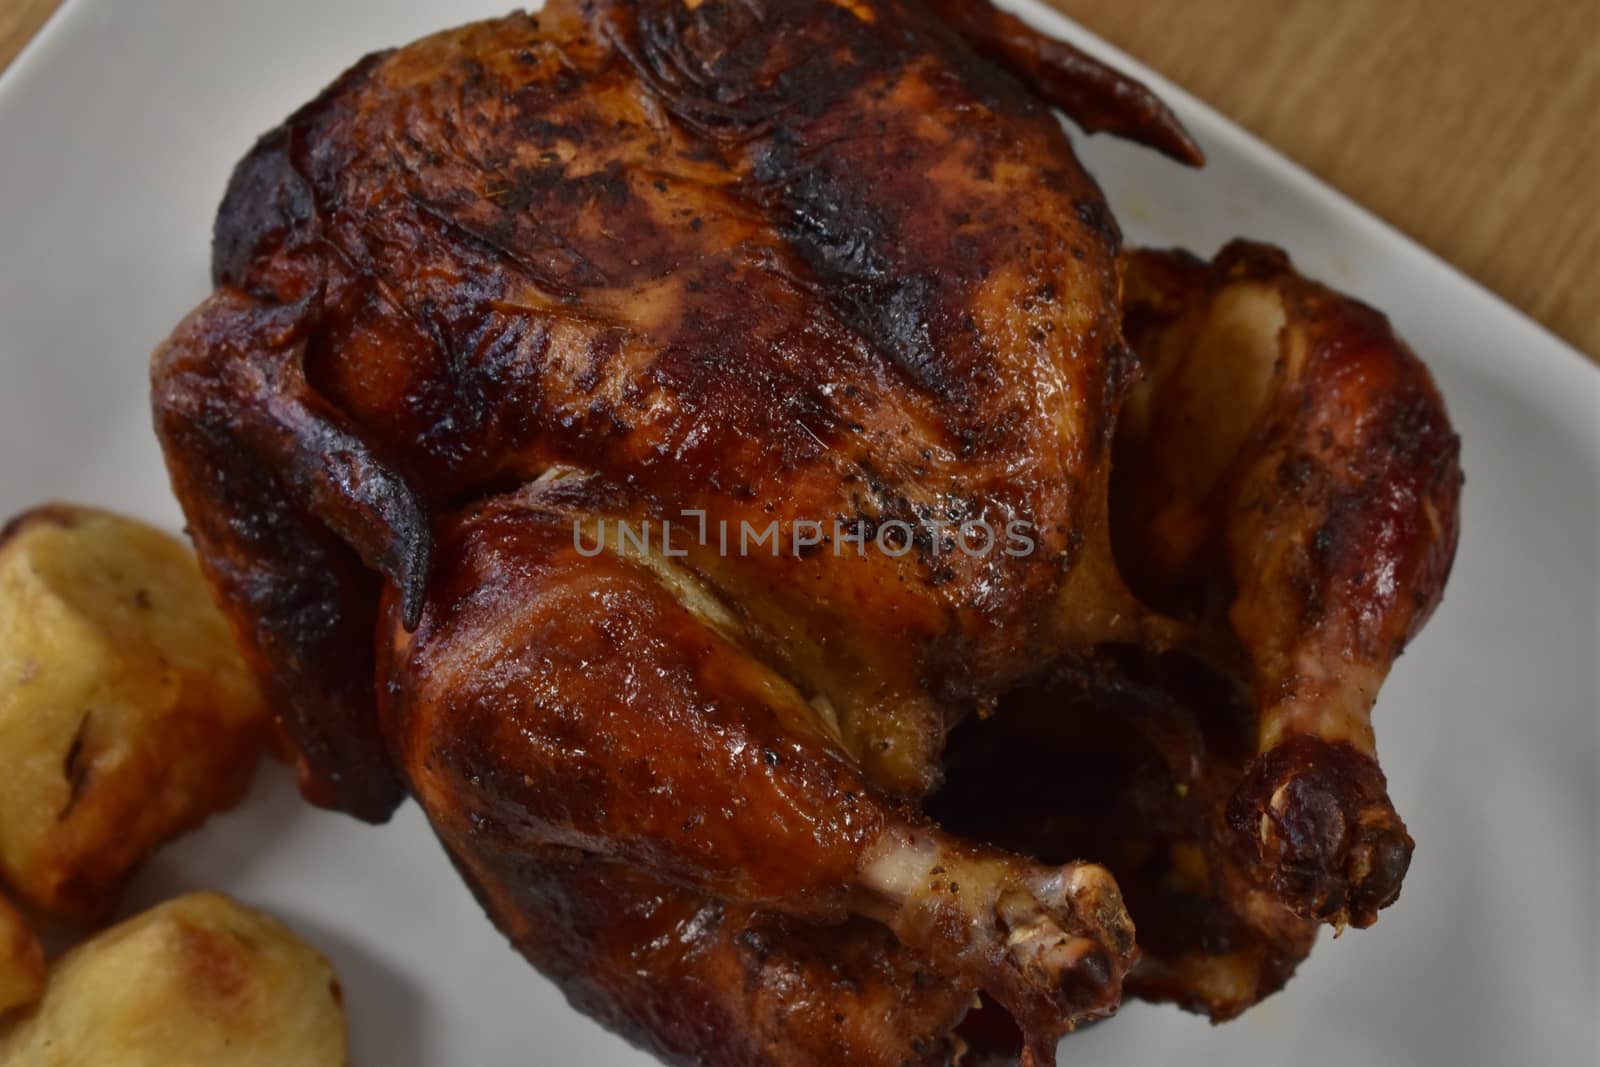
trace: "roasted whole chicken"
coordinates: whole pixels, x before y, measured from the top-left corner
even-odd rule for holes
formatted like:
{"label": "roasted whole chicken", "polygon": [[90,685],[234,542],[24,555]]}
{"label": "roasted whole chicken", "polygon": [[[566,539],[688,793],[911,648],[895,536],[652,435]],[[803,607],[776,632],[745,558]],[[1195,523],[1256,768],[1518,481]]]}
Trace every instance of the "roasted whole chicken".
{"label": "roasted whole chicken", "polygon": [[543,12],[463,27],[363,61],[255,146],[234,172],[214,233],[214,291],[153,358],[155,425],[208,577],[274,698],[310,800],[377,822],[412,794],[493,920],[581,1009],[669,1062],[718,1065],[1052,1063],[1063,1033],[1116,1011],[1124,991],[1228,1019],[1284,984],[1323,924],[1366,926],[1398,895],[1413,847],[1377,766],[1370,715],[1378,684],[1438,602],[1457,540],[1458,446],[1431,377],[1377,313],[1298,275],[1278,250],[1240,241],[1207,263],[1183,253],[1131,250],[1052,110],[1194,164],[1200,152],[1166,109],[1140,85],[983,3],[954,0],[552,0]]}

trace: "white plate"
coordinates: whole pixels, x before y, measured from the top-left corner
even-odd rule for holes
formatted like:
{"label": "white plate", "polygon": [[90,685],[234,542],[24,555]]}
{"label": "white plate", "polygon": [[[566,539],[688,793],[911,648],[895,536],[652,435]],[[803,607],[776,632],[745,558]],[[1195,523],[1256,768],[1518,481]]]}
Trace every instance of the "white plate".
{"label": "white plate", "polygon": [[[1083,146],[1133,240],[1185,245],[1207,254],[1236,233],[1281,243],[1303,269],[1384,308],[1436,372],[1465,445],[1465,532],[1445,605],[1396,670],[1381,698],[1377,730],[1394,798],[1419,844],[1402,900],[1372,929],[1322,943],[1285,992],[1220,1029],[1169,1007],[1130,1006],[1119,1019],[1068,1040],[1066,1062],[1093,1065],[1548,1065],[1596,1063],[1600,785],[1600,373],[1551,336],[1210,111],[1038,5],[1018,3],[1025,15],[1150,80],[1180,112],[1212,159],[1200,174],[1098,137]],[[363,53],[474,17],[500,14],[511,1],[145,0],[70,0],[0,84],[0,512],[61,496],[178,524],[146,412],[146,353],[206,291],[210,219],[231,166],[251,142]],[[484,1067],[651,1062],[567,1008],[557,992],[508,949],[461,886],[413,806],[380,831],[299,805],[283,773],[272,771],[242,808],[159,856],[137,881],[129,909],[186,888],[218,887],[283,915],[329,954],[346,980],[358,1064],[371,1067]]]}

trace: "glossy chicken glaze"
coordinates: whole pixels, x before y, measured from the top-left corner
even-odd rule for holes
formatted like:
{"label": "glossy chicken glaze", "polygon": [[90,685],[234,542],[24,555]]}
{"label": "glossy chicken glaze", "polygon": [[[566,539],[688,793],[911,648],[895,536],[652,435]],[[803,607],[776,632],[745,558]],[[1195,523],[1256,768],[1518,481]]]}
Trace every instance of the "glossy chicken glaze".
{"label": "glossy chicken glaze", "polygon": [[[240,162],[217,219],[214,293],[155,355],[156,425],[207,572],[279,704],[309,798],[376,821],[412,791],[496,922],[581,1008],[671,1061],[717,1064],[943,1063],[962,1050],[1049,1063],[1061,1032],[1114,1010],[1139,948],[1107,862],[1154,914],[1134,990],[1227,1017],[1281,985],[1311,943],[1312,919],[1365,925],[1397,892],[1411,843],[1387,800],[1366,723],[1377,681],[1437,600],[1455,541],[1456,446],[1427,375],[1375,314],[1300,279],[1270,250],[1240,246],[1209,267],[1177,256],[1122,255],[1116,224],[1047,105],[1193,162],[1199,154],[1161,104],[1134,83],[984,5],[853,0],[582,0],[442,34],[360,63]],[[1053,837],[1049,793],[1014,789],[1004,753],[1029,744],[1061,756],[1117,732],[1113,717],[1170,724],[1115,749],[1155,745],[1102,793],[1103,818]],[[815,544],[725,553],[714,538],[644,552],[617,533],[617,522],[826,530]],[[962,552],[955,525],[1028,530],[1030,552]],[[837,543],[835,528],[916,531],[893,551]]]}

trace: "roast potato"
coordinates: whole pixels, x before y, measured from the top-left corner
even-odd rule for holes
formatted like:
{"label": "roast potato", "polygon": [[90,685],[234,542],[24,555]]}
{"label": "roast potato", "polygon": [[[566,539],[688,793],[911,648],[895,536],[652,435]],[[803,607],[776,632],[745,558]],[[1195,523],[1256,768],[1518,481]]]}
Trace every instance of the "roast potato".
{"label": "roast potato", "polygon": [[0,1064],[12,1067],[343,1067],[349,1062],[341,991],[330,963],[276,920],[215,893],[196,893],[172,900],[102,933],[62,956],[51,970],[44,996],[35,1009],[0,1027]]}
{"label": "roast potato", "polygon": [[41,948],[21,916],[4,896],[0,896],[0,1016],[37,1000],[45,985],[45,964]]}
{"label": "roast potato", "polygon": [[59,505],[37,509],[15,519],[0,534],[0,881],[43,913],[90,923],[107,915],[126,876],[157,846],[240,799],[270,734],[268,710],[187,545],[142,523],[98,511]]}

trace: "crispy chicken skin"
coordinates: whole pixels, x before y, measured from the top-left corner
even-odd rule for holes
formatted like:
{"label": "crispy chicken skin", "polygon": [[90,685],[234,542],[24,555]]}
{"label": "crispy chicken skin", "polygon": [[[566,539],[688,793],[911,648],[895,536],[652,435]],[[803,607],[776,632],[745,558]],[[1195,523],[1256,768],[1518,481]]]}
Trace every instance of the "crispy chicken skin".
{"label": "crispy chicken skin", "polygon": [[[1200,153],[1162,105],[1139,85],[987,6],[883,0],[555,0],[541,13],[467,26],[364,60],[258,144],[234,172],[214,232],[215,290],[153,357],[155,426],[208,576],[278,706],[309,799],[376,822],[412,793],[494,921],[583,1010],[673,1063],[933,1065],[971,1054],[1049,1064],[1063,1032],[1116,1010],[1123,988],[1228,1017],[1283,984],[1323,921],[1364,925],[1397,894],[1411,843],[1387,799],[1367,721],[1377,682],[1438,599],[1455,541],[1456,445],[1427,374],[1376,314],[1298,277],[1274,251],[1240,245],[1209,266],[1176,254],[1123,253],[1115,220],[1049,108],[1195,163]],[[1026,532],[1027,551],[964,551],[960,523]],[[1118,770],[1093,794],[1050,778],[1086,760]],[[654,528],[653,547],[620,534]]]}

